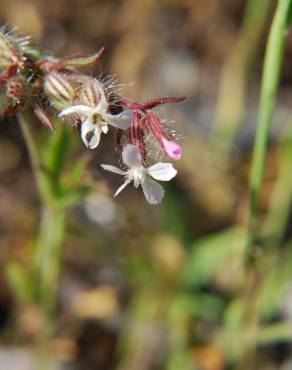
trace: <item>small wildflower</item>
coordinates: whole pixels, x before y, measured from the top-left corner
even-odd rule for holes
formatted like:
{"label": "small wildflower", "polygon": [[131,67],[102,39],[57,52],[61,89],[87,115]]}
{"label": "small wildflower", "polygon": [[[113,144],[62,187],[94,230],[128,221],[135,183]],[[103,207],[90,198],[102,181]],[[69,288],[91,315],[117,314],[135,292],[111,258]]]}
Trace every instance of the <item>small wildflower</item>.
{"label": "small wildflower", "polygon": [[123,130],[129,127],[133,117],[133,114],[131,110],[126,110],[116,115],[109,113],[108,114],[109,106],[102,84],[97,80],[89,80],[81,89],[80,96],[80,100],[85,102],[85,104],[78,104],[64,110],[58,115],[61,117],[67,115],[77,114],[81,120],[81,136],[85,144],[89,149],[93,149],[97,147],[100,141],[101,133],[107,134],[108,130],[108,124]]}
{"label": "small wildflower", "polygon": [[55,113],[70,120],[74,127],[80,130],[81,137],[87,148],[92,149],[97,147],[103,134],[107,133],[110,125],[116,128],[116,149],[121,150],[124,162],[128,167],[128,171],[123,171],[115,166],[101,165],[104,169],[125,176],[125,183],[117,190],[116,195],[128,184],[133,181],[135,187],[141,185],[147,201],[152,204],[159,203],[164,195],[164,189],[154,180],[168,181],[175,177],[177,172],[171,163],[158,163],[149,167],[145,164],[156,159],[153,150],[155,143],[165,154],[174,159],[180,159],[182,150],[180,145],[176,142],[173,131],[169,130],[165,121],[160,119],[152,109],[162,104],[184,101],[185,97],[165,97],[152,99],[142,103],[130,101],[120,95],[121,88],[111,76],[98,80],[78,70],[96,63],[104,53],[104,48],[99,49],[96,53],[89,55],[78,55],[61,58],[51,55],[44,55],[30,45],[30,37],[18,37],[15,32],[3,26],[0,30],[0,115],[14,115],[29,109],[33,111],[41,123],[54,132],[53,119]]}
{"label": "small wildflower", "polygon": [[124,171],[115,166],[102,164],[103,169],[117,174],[125,176],[125,182],[116,190],[115,196],[117,196],[129,183],[133,181],[135,189],[141,185],[146,199],[150,204],[155,204],[160,203],[164,195],[164,188],[155,180],[168,181],[176,176],[177,172],[171,163],[157,163],[149,167],[144,167],[142,164],[142,160],[141,153],[135,145],[131,144],[127,144],[124,148],[122,154],[123,161],[129,169]]}
{"label": "small wildflower", "polygon": [[175,160],[179,160],[181,157],[182,151],[181,147],[167,131],[162,120],[151,110],[159,105],[169,103],[179,102],[185,100],[185,97],[172,98],[164,97],[162,98],[153,99],[142,103],[132,102],[124,98],[121,99],[121,103],[126,107],[133,110],[135,117],[128,131],[129,141],[139,147],[142,154],[145,152],[145,139],[148,134],[152,135],[162,149],[164,153]]}

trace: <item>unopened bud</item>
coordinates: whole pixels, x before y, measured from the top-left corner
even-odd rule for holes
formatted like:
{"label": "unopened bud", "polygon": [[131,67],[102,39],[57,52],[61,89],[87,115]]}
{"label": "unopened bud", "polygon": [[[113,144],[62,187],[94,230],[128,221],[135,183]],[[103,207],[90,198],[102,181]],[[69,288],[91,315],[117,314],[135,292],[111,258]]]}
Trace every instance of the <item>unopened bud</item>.
{"label": "unopened bud", "polygon": [[98,81],[94,79],[88,79],[87,81],[83,83],[82,88],[81,86],[79,94],[78,103],[80,103],[89,106],[89,107],[93,107],[97,105],[102,97],[105,97],[104,90],[102,84]]}
{"label": "unopened bud", "polygon": [[181,158],[182,150],[180,145],[173,140],[165,138],[162,138],[162,143],[164,150],[165,151],[167,155],[176,160],[182,159]]}
{"label": "unopened bud", "polygon": [[153,112],[149,112],[147,113],[148,119],[148,121],[147,119],[149,129],[160,145],[166,154],[172,158],[178,160],[181,158],[181,152],[182,154],[181,146],[172,139],[165,131],[162,127],[161,121],[159,119]]}
{"label": "unopened bud", "polygon": [[65,74],[60,73],[56,72],[50,72],[45,79],[44,86],[44,90],[50,101],[55,107],[61,109],[68,105],[68,103],[71,103],[74,97],[74,92],[75,90],[73,85],[70,81]]}

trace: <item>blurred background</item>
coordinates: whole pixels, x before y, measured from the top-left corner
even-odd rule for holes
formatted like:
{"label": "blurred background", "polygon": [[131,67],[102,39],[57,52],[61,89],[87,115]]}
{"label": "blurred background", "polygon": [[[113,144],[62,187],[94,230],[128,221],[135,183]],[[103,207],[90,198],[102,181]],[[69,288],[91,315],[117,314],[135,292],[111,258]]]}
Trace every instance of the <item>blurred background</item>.
{"label": "blurred background", "polygon": [[[291,214],[292,184],[291,170],[292,156],[292,118],[290,109],[292,96],[292,36],[288,34],[282,79],[271,134],[271,141],[260,203],[262,221],[254,265],[246,271],[244,264],[244,225],[246,214],[249,169],[256,122],[259,91],[266,40],[276,2],[267,0],[38,0],[0,0],[0,21],[17,27],[20,33],[32,35],[33,44],[44,51],[61,56],[93,52],[104,45],[107,51],[100,64],[89,69],[88,73],[97,76],[114,75],[123,86],[122,95],[140,101],[155,97],[187,95],[187,100],[183,103],[156,108],[161,118],[176,122],[174,126],[183,149],[182,161],[174,163],[179,172],[174,181],[166,186],[166,196],[161,205],[153,207],[146,203],[141,192],[128,187],[117,199],[112,196],[121,179],[101,172],[99,163],[117,163],[118,157],[113,148],[113,135],[106,135],[97,150],[87,152],[77,132],[70,128],[65,134],[70,144],[69,158],[64,169],[81,156],[87,164],[83,180],[90,183],[90,192],[70,208],[67,215],[57,305],[55,334],[49,344],[52,368],[75,370],[173,370],[276,369],[287,370],[292,368],[292,244]],[[30,284],[25,279],[29,275],[33,245],[38,226],[40,203],[24,142],[16,120],[8,117],[0,123],[0,370],[35,370],[41,368],[36,359],[38,351],[38,335],[42,330],[42,316],[37,306],[29,299]],[[45,148],[49,139],[46,130],[34,119],[31,124]],[[20,265],[23,276],[17,272]]]}

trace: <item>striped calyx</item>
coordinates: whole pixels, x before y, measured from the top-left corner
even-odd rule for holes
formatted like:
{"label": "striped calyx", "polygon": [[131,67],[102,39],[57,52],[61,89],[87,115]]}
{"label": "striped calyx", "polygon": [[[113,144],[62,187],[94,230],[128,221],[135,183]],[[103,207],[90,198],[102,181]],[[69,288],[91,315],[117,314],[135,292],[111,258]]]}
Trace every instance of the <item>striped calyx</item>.
{"label": "striped calyx", "polygon": [[69,106],[72,102],[74,98],[75,90],[74,85],[70,79],[66,74],[57,72],[51,72],[46,75],[44,83],[44,91],[51,104],[58,109],[63,109]]}

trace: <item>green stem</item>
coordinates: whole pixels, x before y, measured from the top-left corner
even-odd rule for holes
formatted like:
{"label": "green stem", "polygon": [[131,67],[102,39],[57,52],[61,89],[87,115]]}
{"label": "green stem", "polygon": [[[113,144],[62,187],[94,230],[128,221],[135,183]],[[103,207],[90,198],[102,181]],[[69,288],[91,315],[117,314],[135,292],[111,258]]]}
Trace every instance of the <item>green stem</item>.
{"label": "green stem", "polygon": [[[271,124],[281,72],[288,24],[289,13],[291,9],[292,0],[278,0],[276,9],[269,34],[264,63],[259,106],[259,111],[253,155],[251,168],[249,190],[249,202],[247,218],[247,229],[245,245],[246,262],[251,263],[247,267],[246,277],[253,276],[252,282],[246,286],[244,294],[247,302],[245,316],[246,326],[249,333],[257,332],[260,317],[256,302],[256,297],[262,277],[262,273],[255,259],[253,259],[256,255],[253,250],[257,236],[259,235],[258,226],[258,201],[263,179]],[[251,366],[255,353],[255,347],[254,343],[248,341],[244,350],[245,353],[239,366],[245,369]]]}
{"label": "green stem", "polygon": [[257,125],[255,142],[252,161],[249,190],[248,228],[247,249],[247,254],[254,243],[256,236],[256,231],[258,211],[258,200],[263,178],[269,136],[269,132],[272,119],[272,115],[275,103],[282,65],[286,37],[288,24],[288,18],[291,5],[291,0],[279,0],[273,20],[269,35],[265,57],[261,90],[259,109],[259,113]]}
{"label": "green stem", "polygon": [[65,209],[58,206],[51,191],[48,177],[44,175],[39,153],[25,115],[21,113],[18,117],[19,123],[27,148],[42,205],[40,224],[36,245],[34,260],[34,269],[37,287],[37,299],[46,318],[46,333],[43,333],[45,337],[50,336],[53,332],[53,321],[56,304],[61,257],[62,244],[65,226]]}
{"label": "green stem", "polygon": [[26,146],[28,152],[31,165],[33,174],[38,190],[41,201],[43,201],[44,191],[44,182],[42,168],[39,154],[36,146],[35,141],[27,122],[30,118],[27,118],[26,114],[22,113],[17,116],[19,124]]}
{"label": "green stem", "polygon": [[39,300],[43,310],[46,315],[48,322],[48,334],[52,334],[54,329],[53,324],[54,312],[56,307],[58,283],[59,279],[62,245],[65,226],[65,213],[64,209],[54,208],[55,207],[43,206],[40,227],[35,256],[35,261],[36,271],[39,283]]}
{"label": "green stem", "polygon": [[292,178],[290,173],[292,156],[292,133],[291,126],[292,122],[290,118],[287,123],[287,127],[283,133],[281,140],[279,151],[279,167],[277,179],[273,188],[269,203],[269,208],[267,216],[265,218],[261,232],[261,236],[265,243],[265,248],[279,246],[282,241],[287,229],[292,201]]}

